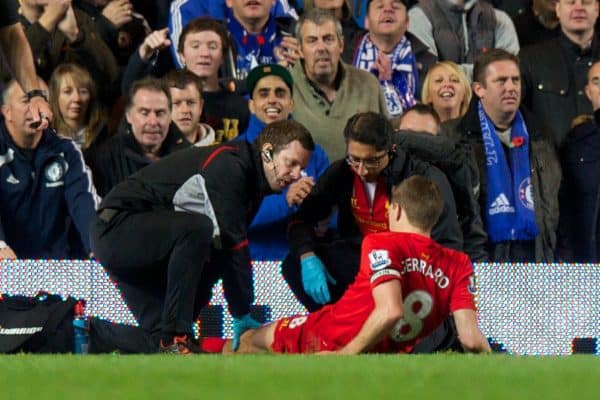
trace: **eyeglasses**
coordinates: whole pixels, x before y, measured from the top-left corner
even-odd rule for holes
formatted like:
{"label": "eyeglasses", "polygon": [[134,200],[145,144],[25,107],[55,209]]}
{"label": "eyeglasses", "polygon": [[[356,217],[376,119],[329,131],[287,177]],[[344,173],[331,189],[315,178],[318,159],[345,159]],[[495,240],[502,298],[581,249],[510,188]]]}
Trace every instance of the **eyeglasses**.
{"label": "eyeglasses", "polygon": [[347,155],[346,160],[347,164],[356,169],[360,168],[361,162],[365,169],[374,169],[378,168],[381,164],[383,159],[386,157],[387,153],[382,154],[382,155],[370,158],[364,159],[357,158],[351,155]]}

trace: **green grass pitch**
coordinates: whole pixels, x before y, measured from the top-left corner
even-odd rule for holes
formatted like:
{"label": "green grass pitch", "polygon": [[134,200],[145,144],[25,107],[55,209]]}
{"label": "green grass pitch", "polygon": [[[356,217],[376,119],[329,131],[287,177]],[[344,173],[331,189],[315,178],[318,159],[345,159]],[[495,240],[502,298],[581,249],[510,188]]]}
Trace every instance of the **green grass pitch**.
{"label": "green grass pitch", "polygon": [[445,400],[452,399],[545,399],[600,399],[600,357],[592,356],[548,357],[524,357],[500,355],[481,356],[453,354],[423,356],[391,355],[367,355],[346,357],[326,356],[298,356],[246,355],[234,356],[204,355],[184,357],[156,355],[136,356],[113,355],[89,356],[59,355],[26,355],[0,356],[0,400],[22,399],[174,399],[282,399],[370,400],[389,399],[407,400],[426,399]]}

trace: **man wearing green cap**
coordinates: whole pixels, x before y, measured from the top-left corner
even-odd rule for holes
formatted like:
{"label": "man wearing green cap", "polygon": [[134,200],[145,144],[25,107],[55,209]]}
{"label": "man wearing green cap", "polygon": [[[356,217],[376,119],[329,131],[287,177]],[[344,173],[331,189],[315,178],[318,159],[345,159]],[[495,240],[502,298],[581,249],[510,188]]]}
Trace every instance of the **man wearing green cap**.
{"label": "man wearing green cap", "polygon": [[[253,260],[281,260],[288,254],[288,244],[286,238],[286,230],[288,217],[296,211],[297,207],[309,193],[315,181],[329,165],[328,157],[321,146],[316,145],[302,178],[292,184],[286,191],[265,197],[249,229],[250,254]],[[248,129],[236,139],[253,143],[265,127],[274,122],[290,119],[294,106],[292,95],[293,81],[291,75],[287,69],[277,64],[269,64],[256,67],[248,75],[246,83],[250,97],[248,105],[251,112]]]}

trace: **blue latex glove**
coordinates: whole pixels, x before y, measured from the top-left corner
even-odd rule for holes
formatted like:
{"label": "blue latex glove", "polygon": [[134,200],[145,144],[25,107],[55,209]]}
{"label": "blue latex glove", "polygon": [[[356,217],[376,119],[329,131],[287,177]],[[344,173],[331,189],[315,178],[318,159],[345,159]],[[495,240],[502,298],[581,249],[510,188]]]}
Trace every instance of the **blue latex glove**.
{"label": "blue latex glove", "polygon": [[329,303],[331,299],[327,282],[336,283],[335,279],[330,275],[321,261],[316,255],[312,255],[301,259],[301,275],[303,287],[306,292],[316,303],[321,304]]}
{"label": "blue latex glove", "polygon": [[242,334],[246,331],[250,329],[254,329],[258,328],[262,326],[262,324],[251,317],[249,313],[239,318],[233,318],[233,328],[234,334],[232,347],[234,352],[238,349],[240,342],[240,338]]}

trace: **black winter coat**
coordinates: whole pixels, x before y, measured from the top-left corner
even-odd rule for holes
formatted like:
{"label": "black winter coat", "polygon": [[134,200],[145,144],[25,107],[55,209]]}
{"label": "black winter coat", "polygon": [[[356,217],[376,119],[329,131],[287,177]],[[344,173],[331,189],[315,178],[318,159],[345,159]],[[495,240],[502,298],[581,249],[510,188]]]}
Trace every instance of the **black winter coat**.
{"label": "black winter coat", "polygon": [[[530,158],[531,178],[534,192],[535,218],[539,233],[535,240],[535,246],[532,250],[536,257],[529,262],[553,262],[557,239],[556,235],[559,215],[558,198],[558,192],[561,181],[561,168],[555,148],[546,134],[547,130],[530,112],[521,107],[521,112],[529,134],[530,144]],[[480,176],[479,203],[483,222],[486,224],[487,175],[486,158],[477,108],[478,99],[474,98],[467,113],[462,119],[447,121],[443,126],[443,133],[458,142],[471,146],[476,158]],[[488,251],[491,261],[506,261],[505,256],[511,252],[511,242],[502,242],[494,245],[488,244]]]}
{"label": "black winter coat", "polygon": [[584,87],[587,82],[587,73],[591,65],[600,58],[600,42],[595,35],[590,49],[582,50],[561,32],[558,37],[523,49],[519,54],[522,80],[523,105],[534,114],[541,121],[553,130],[550,133],[556,146],[560,147],[570,129],[573,118],[579,115],[592,113],[592,107],[584,92]]}
{"label": "black winter coat", "polygon": [[600,243],[598,233],[600,218],[600,200],[599,196],[600,176],[600,111],[596,111],[595,118],[577,126],[570,131],[561,150],[560,156],[564,177],[559,195],[560,203],[559,242],[558,256],[561,260],[571,262],[591,262],[596,263],[600,258]]}

